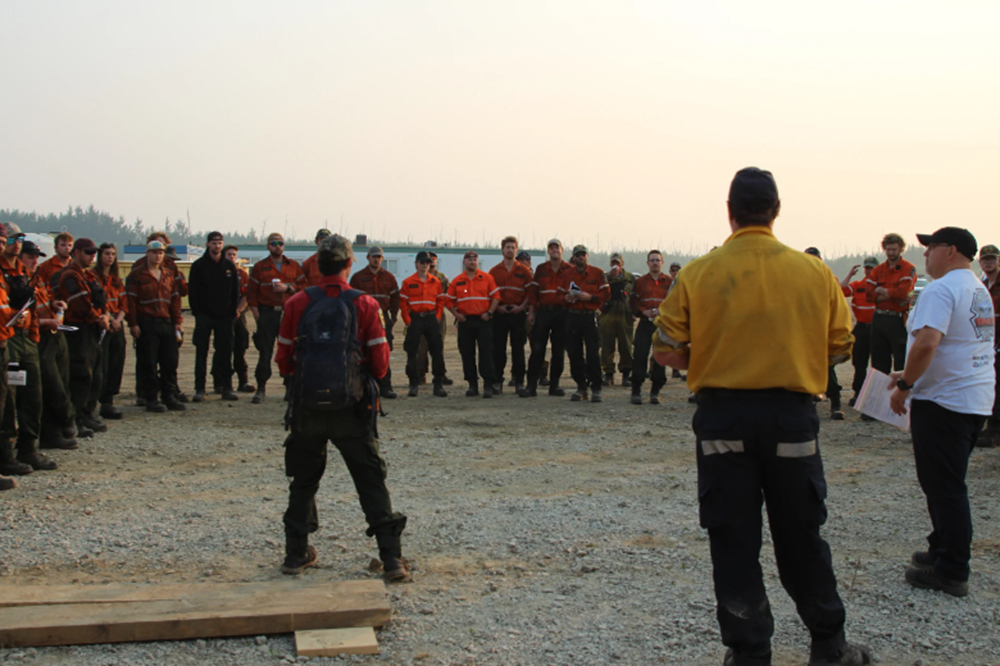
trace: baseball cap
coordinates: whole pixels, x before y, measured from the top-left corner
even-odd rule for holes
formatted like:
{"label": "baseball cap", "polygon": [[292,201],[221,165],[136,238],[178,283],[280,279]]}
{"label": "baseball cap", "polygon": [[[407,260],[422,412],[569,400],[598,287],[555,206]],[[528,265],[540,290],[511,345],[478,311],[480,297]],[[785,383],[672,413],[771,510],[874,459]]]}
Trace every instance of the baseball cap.
{"label": "baseball cap", "polygon": [[778,192],[775,180],[771,172],[754,167],[748,167],[737,172],[732,181],[729,193],[728,200],[731,207],[748,213],[764,213],[776,207],[779,202]]}
{"label": "baseball cap", "polygon": [[368,257],[375,256],[384,256],[383,249],[379,246],[371,246],[368,251],[367,254]]}
{"label": "baseball cap", "polygon": [[562,242],[558,239],[557,238],[553,238],[548,241],[546,247],[548,247],[552,245],[556,245],[562,248],[563,246]]}
{"label": "baseball cap", "polygon": [[178,255],[174,246],[172,245],[167,245],[165,252],[165,257],[171,259],[175,261],[179,261],[180,259]]}
{"label": "baseball cap", "polygon": [[975,238],[967,229],[956,227],[945,227],[936,231],[932,234],[917,234],[917,238],[921,245],[926,246],[937,243],[954,246],[963,255],[971,260],[975,258],[977,250],[977,242]]}
{"label": "baseball cap", "polygon": [[348,239],[339,235],[332,233],[322,238],[318,246],[317,255],[317,259],[323,259],[327,261],[344,261],[354,258],[352,245]]}
{"label": "baseball cap", "polygon": [[867,257],[864,259],[863,266],[866,268],[873,268],[879,266],[879,261],[874,257]]}
{"label": "baseball cap", "polygon": [[579,245],[574,246],[572,254],[574,256],[578,254],[589,254],[588,250],[586,246],[581,244],[577,244]]}
{"label": "baseball cap", "polygon": [[526,260],[530,260],[530,254],[524,250],[520,250],[516,255],[515,259],[519,261]]}
{"label": "baseball cap", "polygon": [[[146,250],[148,251],[152,250],[157,251],[166,251],[167,246],[160,241],[154,240],[147,243]],[[75,245],[73,249],[77,249]],[[85,238],[81,240],[86,240]],[[79,243],[79,241],[76,242]]]}
{"label": "baseball cap", "polygon": [[682,267],[680,263],[676,262],[672,262],[669,268],[671,268],[671,269],[675,267],[679,269]]}
{"label": "baseball cap", "polygon": [[804,252],[811,255],[816,257],[821,258],[821,254],[819,250],[815,247],[810,247],[806,249],[805,248]]}
{"label": "baseball cap", "polygon": [[623,264],[623,256],[620,252],[615,252],[610,255],[610,263],[617,261]]}
{"label": "baseball cap", "polygon": [[316,231],[315,240],[320,240],[329,236],[333,233],[328,229],[322,228]]}
{"label": "baseball cap", "polygon": [[415,261],[419,263],[430,263],[430,254],[426,251],[421,251],[416,254]]}
{"label": "baseball cap", "polygon": [[18,225],[12,222],[7,222],[3,224],[6,238],[12,238],[16,236],[22,236],[24,235]]}
{"label": "baseball cap", "polygon": [[474,250],[470,250],[465,253],[464,258],[468,258],[473,257],[478,258],[479,254]]}
{"label": "baseball cap", "polygon": [[218,231],[214,231],[209,233],[207,237],[206,242],[219,241],[225,241],[222,233]]}
{"label": "baseball cap", "polygon": [[82,250],[88,254],[92,254],[98,252],[98,247],[91,239],[85,238],[78,238],[73,244],[72,251]]}
{"label": "baseball cap", "polygon": [[987,257],[1000,257],[1000,249],[995,245],[989,244],[980,248],[979,257],[981,259]]}
{"label": "baseball cap", "polygon": [[38,256],[43,257],[47,256],[46,253],[42,252],[38,246],[34,242],[30,241],[24,241],[21,250],[21,254],[26,254],[30,256]]}

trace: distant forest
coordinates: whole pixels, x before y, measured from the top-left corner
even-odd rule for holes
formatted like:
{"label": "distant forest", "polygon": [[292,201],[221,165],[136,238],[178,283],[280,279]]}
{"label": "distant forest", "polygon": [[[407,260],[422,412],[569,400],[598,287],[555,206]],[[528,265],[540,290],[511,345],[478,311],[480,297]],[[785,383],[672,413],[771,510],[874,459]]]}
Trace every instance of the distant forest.
{"label": "distant forest", "polygon": [[[119,245],[144,243],[147,234],[154,230],[165,230],[175,244],[191,244],[203,246],[208,230],[192,230],[186,220],[171,221],[168,217],[162,225],[147,225],[137,218],[134,223],[128,223],[122,215],[116,218],[91,206],[86,209],[79,207],[67,209],[64,213],[43,215],[15,210],[0,209],[0,222],[15,222],[24,232],[43,233],[67,230],[77,237],[87,237],[97,242],[114,242]],[[851,267],[862,263],[865,255],[844,255],[831,260],[824,259],[839,279],[847,275]],[[625,268],[639,275],[646,272],[646,255],[644,251],[624,250]],[[252,229],[245,233],[225,232],[226,241],[237,245],[250,244],[263,244],[264,239]],[[904,257],[916,265],[918,273],[922,274],[924,269],[923,247],[909,245]],[[679,254],[664,250],[665,269],[674,261],[684,264],[694,259],[694,255]],[[608,267],[610,252],[593,252],[590,257],[590,264],[604,268]],[[310,244],[312,239],[285,239],[290,242]],[[370,241],[394,245],[403,243],[371,239]],[[545,248],[525,248],[544,252]],[[877,258],[884,262],[884,255],[878,254]]]}

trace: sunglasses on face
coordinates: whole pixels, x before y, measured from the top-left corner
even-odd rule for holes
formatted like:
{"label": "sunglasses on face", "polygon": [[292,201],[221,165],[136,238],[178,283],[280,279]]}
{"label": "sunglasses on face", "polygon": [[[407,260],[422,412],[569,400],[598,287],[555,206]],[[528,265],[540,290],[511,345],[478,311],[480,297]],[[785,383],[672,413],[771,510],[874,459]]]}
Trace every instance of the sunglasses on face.
{"label": "sunglasses on face", "polygon": [[22,235],[18,235],[20,236],[16,236],[8,238],[6,242],[7,245],[13,245],[19,242],[23,242],[26,237]]}
{"label": "sunglasses on face", "polygon": [[269,245],[276,247],[280,247],[284,245],[284,241],[270,241]]}

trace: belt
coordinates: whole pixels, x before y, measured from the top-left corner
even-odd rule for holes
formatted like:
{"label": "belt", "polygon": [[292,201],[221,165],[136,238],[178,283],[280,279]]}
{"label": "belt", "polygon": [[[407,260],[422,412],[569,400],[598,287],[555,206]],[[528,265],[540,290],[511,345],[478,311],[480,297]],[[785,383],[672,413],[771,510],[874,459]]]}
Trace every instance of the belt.
{"label": "belt", "polygon": [[412,310],[410,314],[411,318],[436,317],[436,311],[420,312],[412,312]]}
{"label": "belt", "polygon": [[892,316],[899,317],[903,317],[908,313],[902,312],[891,311],[876,309],[875,312],[876,314]]}
{"label": "belt", "polygon": [[714,399],[758,399],[779,397],[784,398],[792,398],[802,400],[811,400],[812,396],[806,393],[790,391],[782,388],[754,389],[738,389],[704,388],[697,393],[697,402]]}
{"label": "belt", "polygon": [[278,310],[279,312],[282,308],[282,306],[259,305],[257,310],[266,311],[273,311]]}
{"label": "belt", "polygon": [[583,315],[596,316],[598,310],[587,310],[571,309],[567,309],[567,313],[571,315],[575,315],[579,316]]}

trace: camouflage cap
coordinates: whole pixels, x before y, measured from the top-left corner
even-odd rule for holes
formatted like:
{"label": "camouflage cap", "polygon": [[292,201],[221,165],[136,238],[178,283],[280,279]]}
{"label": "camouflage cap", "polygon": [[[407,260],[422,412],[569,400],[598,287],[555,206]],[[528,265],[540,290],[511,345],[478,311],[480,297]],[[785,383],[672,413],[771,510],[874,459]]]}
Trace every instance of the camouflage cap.
{"label": "camouflage cap", "polygon": [[873,257],[867,257],[864,259],[863,266],[866,268],[872,268],[877,267],[880,263],[877,258]]}
{"label": "camouflage cap", "polygon": [[1000,258],[1000,249],[995,245],[989,244],[984,246],[980,249],[979,258],[982,259],[988,257],[996,257]]}
{"label": "camouflage cap", "polygon": [[5,222],[3,225],[5,233],[5,238],[13,238],[17,236],[23,236],[23,232],[21,230],[18,225],[12,222]]}
{"label": "camouflage cap", "polygon": [[328,229],[322,228],[317,231],[315,237],[317,241],[332,235],[332,232]]}
{"label": "camouflage cap", "polygon": [[581,244],[577,244],[579,245],[574,246],[572,253],[573,256],[580,254],[589,254],[588,250],[586,246]]}
{"label": "camouflage cap", "polygon": [[610,256],[610,263],[615,263],[616,261],[623,264],[623,255],[619,252],[613,252]]}
{"label": "camouflage cap", "polygon": [[337,234],[332,234],[323,238],[319,244],[317,253],[319,258],[329,261],[345,261],[354,257],[352,246],[349,240]]}

